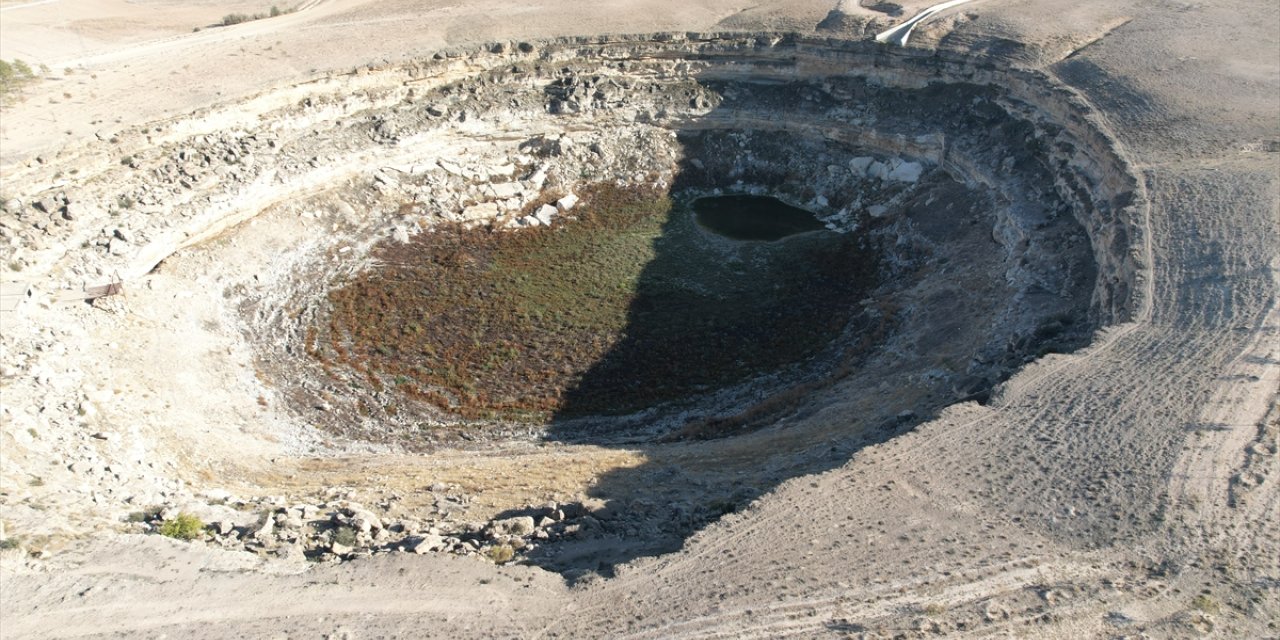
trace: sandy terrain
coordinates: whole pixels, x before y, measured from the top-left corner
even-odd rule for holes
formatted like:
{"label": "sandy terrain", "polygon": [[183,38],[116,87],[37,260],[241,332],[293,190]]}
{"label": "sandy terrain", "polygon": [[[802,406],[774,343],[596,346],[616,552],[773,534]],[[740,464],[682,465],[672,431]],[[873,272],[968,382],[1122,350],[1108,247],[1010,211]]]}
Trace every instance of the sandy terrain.
{"label": "sandy terrain", "polygon": [[[223,201],[164,202],[145,215],[186,218],[99,262],[80,262],[79,253],[109,253],[78,213],[59,225],[69,244],[24,250],[30,266],[4,275],[0,534],[16,546],[0,552],[0,637],[96,637],[488,637],[768,638],[777,637],[1280,638],[1280,307],[1280,33],[1273,3],[979,0],[918,26],[908,48],[921,57],[986,56],[1000,67],[1036,74],[1092,109],[1087,119],[1136,178],[1137,225],[1116,244],[1133,264],[1132,309],[1107,318],[1086,348],[1029,362],[984,404],[958,401],[890,440],[869,438],[870,414],[920,406],[928,390],[905,375],[878,397],[847,384],[775,426],[721,442],[582,444],[517,436],[483,447],[451,446],[426,454],[341,439],[296,417],[265,381],[226,290],[284,279],[294,248],[366,224],[318,215],[330,188],[365,171],[434,155],[461,158],[482,153],[466,136],[426,138],[381,151],[324,149],[310,166],[259,140],[250,152],[283,172],[256,174]],[[111,193],[125,156],[223,131],[259,129],[281,138],[401,102],[415,79],[395,64],[477,44],[608,33],[779,31],[862,41],[931,4],[904,0],[900,17],[849,0],[748,5],[710,0],[538,4],[318,0],[278,18],[192,32],[229,14],[270,8],[237,0],[0,2],[0,55],[50,69],[0,110],[2,198],[78,190]],[[629,559],[604,571],[555,571],[453,555],[392,553],[321,564],[139,534],[122,516],[153,503],[208,511],[208,519],[237,517],[225,495],[253,497],[252,507],[329,499],[392,505],[384,518],[417,518],[447,502],[455,520],[483,522],[522,505],[596,503],[657,490],[670,475],[689,483],[691,500],[716,501],[758,484],[763,493],[691,535],[621,552],[605,544],[575,549],[584,559]],[[330,96],[351,97],[339,115],[278,115]],[[123,279],[127,294],[83,305],[76,290]],[[466,59],[442,74],[471,74],[484,63]],[[523,139],[515,119],[493,147]],[[654,509],[674,508],[663,493]]]}

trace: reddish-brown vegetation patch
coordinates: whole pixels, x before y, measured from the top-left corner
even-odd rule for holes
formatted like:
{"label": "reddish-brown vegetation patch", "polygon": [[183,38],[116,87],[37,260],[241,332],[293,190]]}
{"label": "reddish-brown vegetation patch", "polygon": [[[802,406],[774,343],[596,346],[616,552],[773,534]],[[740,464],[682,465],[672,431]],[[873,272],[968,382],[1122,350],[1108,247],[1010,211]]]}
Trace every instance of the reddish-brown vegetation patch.
{"label": "reddish-brown vegetation patch", "polygon": [[800,235],[775,243],[732,243],[709,237],[660,191],[603,184],[587,189],[573,219],[549,227],[507,232],[450,227],[419,235],[406,244],[387,244],[375,250],[376,265],[331,293],[328,321],[308,335],[308,350],[327,370],[350,370],[376,391],[393,386],[400,394],[468,418],[540,418],[627,412],[709,391],[814,356],[847,326],[876,269],[874,252],[861,248],[857,237],[826,232]]}

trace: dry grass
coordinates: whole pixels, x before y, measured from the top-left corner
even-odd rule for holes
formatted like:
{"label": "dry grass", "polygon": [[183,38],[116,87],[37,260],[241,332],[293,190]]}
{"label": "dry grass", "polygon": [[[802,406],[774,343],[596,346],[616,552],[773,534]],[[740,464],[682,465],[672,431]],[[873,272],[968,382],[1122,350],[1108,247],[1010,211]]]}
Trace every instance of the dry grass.
{"label": "dry grass", "polygon": [[503,564],[509,562],[513,559],[515,554],[514,549],[509,545],[503,544],[490,547],[485,550],[485,556],[497,564]]}

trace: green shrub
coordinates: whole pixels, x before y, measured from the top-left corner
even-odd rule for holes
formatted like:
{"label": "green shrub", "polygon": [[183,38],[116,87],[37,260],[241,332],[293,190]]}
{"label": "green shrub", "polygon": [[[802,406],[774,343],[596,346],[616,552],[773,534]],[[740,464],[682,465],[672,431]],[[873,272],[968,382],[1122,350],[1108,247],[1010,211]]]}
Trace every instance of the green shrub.
{"label": "green shrub", "polygon": [[0,60],[0,95],[3,95],[34,79],[35,75],[32,69],[26,62],[16,59],[11,62]]}
{"label": "green shrub", "polygon": [[333,543],[349,547],[355,547],[357,540],[357,536],[355,531],[352,527],[346,526],[340,526],[335,530]]}
{"label": "green shrub", "polygon": [[162,523],[159,533],[167,537],[184,540],[193,540],[198,538],[202,535],[205,525],[200,519],[190,514],[183,512],[173,518]]}

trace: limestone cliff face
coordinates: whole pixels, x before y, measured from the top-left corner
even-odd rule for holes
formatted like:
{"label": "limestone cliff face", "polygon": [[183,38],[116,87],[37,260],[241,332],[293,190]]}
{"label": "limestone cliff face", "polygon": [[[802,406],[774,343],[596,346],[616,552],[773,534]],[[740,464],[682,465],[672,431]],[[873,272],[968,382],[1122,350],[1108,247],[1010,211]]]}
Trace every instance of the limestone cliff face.
{"label": "limestone cliff face", "polygon": [[[869,96],[848,93],[848,80],[892,91],[928,91],[931,86],[963,84],[988,88],[994,121],[1027,123],[1028,159],[1042,166],[1058,197],[1088,232],[1099,272],[1094,304],[1100,323],[1128,319],[1143,311],[1146,260],[1143,188],[1130,172],[1123,152],[1085,102],[1043,72],[1010,67],[1010,59],[889,48],[868,43],[777,34],[714,34],[678,33],[517,43],[437,54],[433,59],[269,91],[247,102],[129,130],[16,172],[9,183],[4,215],[5,261],[31,282],[53,277],[44,289],[138,277],[174,251],[210,238],[277,203],[347,183],[386,190],[388,180],[372,180],[377,169],[392,167],[380,175],[430,172],[463,154],[505,165],[511,140],[573,128],[771,130],[919,159],[1008,194],[1022,188],[1001,155],[955,143],[964,132],[930,121],[875,122],[859,118],[858,103]],[[805,83],[827,107],[817,110],[744,97],[726,101],[712,86],[766,86],[779,83]],[[452,215],[465,185],[447,184],[424,196],[439,204],[434,214]],[[472,218],[500,213],[487,207],[466,214]],[[520,188],[533,193],[543,185],[526,183]]]}

